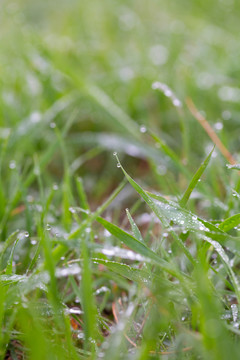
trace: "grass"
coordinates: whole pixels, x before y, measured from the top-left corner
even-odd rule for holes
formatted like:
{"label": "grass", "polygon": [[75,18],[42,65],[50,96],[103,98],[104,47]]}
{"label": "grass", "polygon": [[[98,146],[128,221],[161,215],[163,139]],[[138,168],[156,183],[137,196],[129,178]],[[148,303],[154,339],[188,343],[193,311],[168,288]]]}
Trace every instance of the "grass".
{"label": "grass", "polygon": [[240,235],[239,120],[240,102],[238,54],[240,50],[238,31],[240,8],[238,3],[230,0],[151,2],[145,0],[117,2],[107,0],[42,2],[38,1],[8,0],[1,3],[1,35],[0,70],[1,74],[0,127],[0,359],[71,359],[140,360],[155,359],[222,360],[239,358],[240,317],[239,312],[240,295],[239,274]]}

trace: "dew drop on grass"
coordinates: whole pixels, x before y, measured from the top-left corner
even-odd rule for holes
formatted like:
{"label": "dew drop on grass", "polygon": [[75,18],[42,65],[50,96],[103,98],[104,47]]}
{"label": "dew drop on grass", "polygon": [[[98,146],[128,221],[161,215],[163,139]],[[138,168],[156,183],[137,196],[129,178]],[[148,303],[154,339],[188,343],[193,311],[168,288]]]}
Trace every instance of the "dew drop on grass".
{"label": "dew drop on grass", "polygon": [[24,234],[24,235],[27,239],[29,236],[29,232],[26,231]]}
{"label": "dew drop on grass", "polygon": [[113,152],[113,156],[117,156],[117,152]]}
{"label": "dew drop on grass", "polygon": [[53,190],[56,191],[60,188],[58,186],[55,182],[55,184],[53,184]]}
{"label": "dew drop on grass", "polygon": [[196,221],[197,220],[197,216],[195,215],[193,215],[192,218],[192,220]]}
{"label": "dew drop on grass", "polygon": [[75,214],[76,213],[76,209],[73,207],[69,207],[69,211],[73,214]]}
{"label": "dew drop on grass", "polygon": [[219,131],[223,129],[223,124],[221,122],[217,122],[217,124],[216,122],[214,126],[215,130]]}
{"label": "dew drop on grass", "polygon": [[174,106],[177,107],[182,107],[182,103],[179,99],[175,98],[176,99],[172,99],[174,100],[172,101]]}
{"label": "dew drop on grass", "polygon": [[9,164],[9,168],[12,170],[16,168],[16,162],[13,160],[11,160]]}
{"label": "dew drop on grass", "polygon": [[32,241],[31,239],[31,245],[33,245],[33,246],[37,244],[37,241],[33,239]]}
{"label": "dew drop on grass", "polygon": [[35,124],[39,122],[40,122],[41,118],[41,113],[37,111],[35,111],[31,113],[30,116],[30,121]]}
{"label": "dew drop on grass", "polygon": [[141,125],[140,128],[140,132],[142,133],[146,133],[147,130],[145,126],[143,125]]}
{"label": "dew drop on grass", "polygon": [[51,230],[51,228],[50,224],[47,224],[46,226],[46,230],[49,231]]}
{"label": "dew drop on grass", "polygon": [[118,161],[117,166],[119,169],[121,166],[121,165]]}
{"label": "dew drop on grass", "polygon": [[237,304],[232,304],[231,307],[232,312],[233,322],[236,322],[238,318],[238,309]]}

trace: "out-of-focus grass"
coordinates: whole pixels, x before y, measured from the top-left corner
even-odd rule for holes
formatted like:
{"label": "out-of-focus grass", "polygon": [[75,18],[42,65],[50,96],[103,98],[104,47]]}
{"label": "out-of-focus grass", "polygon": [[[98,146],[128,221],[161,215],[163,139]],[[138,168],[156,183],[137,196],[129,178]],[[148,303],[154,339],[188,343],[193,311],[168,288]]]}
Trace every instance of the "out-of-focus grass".
{"label": "out-of-focus grass", "polygon": [[[2,359],[161,359],[238,359],[239,337],[239,199],[239,168],[226,168],[227,161],[216,147],[208,159],[214,144],[187,108],[185,100],[191,98],[225,146],[239,164],[239,125],[240,99],[238,55],[240,51],[238,28],[240,7],[235,0],[207,1],[127,1],[120,3],[109,1],[10,1],[1,2],[0,65],[0,237],[0,355]],[[116,151],[121,162],[113,157]]]}

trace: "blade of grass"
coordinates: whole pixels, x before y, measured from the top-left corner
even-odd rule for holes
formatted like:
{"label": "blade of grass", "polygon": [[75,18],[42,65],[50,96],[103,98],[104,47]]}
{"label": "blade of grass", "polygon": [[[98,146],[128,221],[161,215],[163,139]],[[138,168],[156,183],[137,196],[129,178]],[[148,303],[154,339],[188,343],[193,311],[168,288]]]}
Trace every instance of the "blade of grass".
{"label": "blade of grass", "polygon": [[236,214],[228,218],[221,223],[218,228],[225,232],[226,232],[232,229],[240,224],[240,214]]}
{"label": "blade of grass", "polygon": [[142,237],[141,233],[138,227],[132,217],[128,209],[126,209],[127,216],[130,223],[133,234],[136,239],[141,242],[145,242],[144,241]]}
{"label": "blade of grass", "polygon": [[115,225],[100,217],[97,217],[97,221],[103,225],[105,229],[106,229],[113,235],[121,241],[127,246],[137,253],[145,257],[150,259],[157,265],[165,271],[174,276],[177,278],[183,279],[183,274],[181,274],[181,272],[177,270],[173,264],[170,264],[164,260],[159,257],[161,256],[158,255],[149,248],[146,245],[139,241],[131,235],[121,229]]}
{"label": "blade of grass", "polygon": [[181,199],[180,198],[179,205],[182,207],[186,207],[186,205],[192,192],[196,186],[199,180],[206,168],[211,158],[211,156],[214,150],[214,147],[212,150],[194,175],[189,185]]}
{"label": "blade of grass", "polygon": [[[169,224],[166,218],[164,206],[161,208],[155,203],[151,197],[149,197],[147,193],[132,179],[124,169],[121,164],[116,154],[117,162],[118,160],[118,165],[122,170],[126,177],[129,182],[133,187],[145,201],[152,210],[157,216],[160,220],[164,228],[170,227],[169,226]],[[195,261],[195,260],[190,252],[179,237],[172,231],[171,230],[172,235],[187,257],[194,265]]]}

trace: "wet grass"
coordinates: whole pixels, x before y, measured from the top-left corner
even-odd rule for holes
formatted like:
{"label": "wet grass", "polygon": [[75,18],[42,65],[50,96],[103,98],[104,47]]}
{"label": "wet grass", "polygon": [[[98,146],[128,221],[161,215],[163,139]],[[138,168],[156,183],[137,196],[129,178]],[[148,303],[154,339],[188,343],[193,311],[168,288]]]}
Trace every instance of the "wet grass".
{"label": "wet grass", "polygon": [[236,2],[228,0],[201,2],[174,1],[168,2],[127,1],[122,4],[105,0],[56,2],[24,1],[2,1],[0,16],[2,24],[0,62],[1,79],[0,122],[0,359],[104,359],[108,360],[185,359],[238,359],[240,328],[239,304],[240,300],[239,273],[240,235],[239,127],[240,101],[238,55],[240,51],[238,28],[240,7]]}

